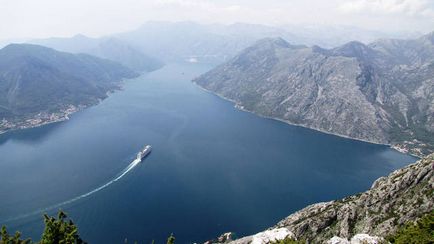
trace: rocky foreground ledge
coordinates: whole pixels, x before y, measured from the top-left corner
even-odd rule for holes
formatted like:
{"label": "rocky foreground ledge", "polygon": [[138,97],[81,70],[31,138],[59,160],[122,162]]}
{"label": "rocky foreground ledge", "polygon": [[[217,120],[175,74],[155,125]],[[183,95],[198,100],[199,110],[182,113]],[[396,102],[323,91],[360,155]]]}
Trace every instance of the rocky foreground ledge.
{"label": "rocky foreground ledge", "polygon": [[304,240],[308,243],[342,243],[382,243],[386,236],[396,232],[398,228],[409,222],[418,220],[423,215],[434,209],[434,172],[434,153],[413,164],[393,172],[388,176],[377,179],[368,191],[339,200],[315,204],[309,206],[289,216],[281,221],[275,226],[265,231],[236,240],[232,240],[232,235],[228,232],[216,240],[209,241],[206,243],[221,243],[244,244],[251,243],[255,244],[266,243],[287,238],[298,240]]}

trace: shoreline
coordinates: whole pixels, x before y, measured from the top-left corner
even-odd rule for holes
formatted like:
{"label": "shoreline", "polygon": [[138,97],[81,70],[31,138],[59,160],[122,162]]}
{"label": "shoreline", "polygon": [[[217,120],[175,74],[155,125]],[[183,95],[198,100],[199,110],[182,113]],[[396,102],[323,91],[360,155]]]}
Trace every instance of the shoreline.
{"label": "shoreline", "polygon": [[[74,105],[70,105],[70,107],[72,106],[77,109],[69,112],[65,111],[60,111],[56,113],[61,114],[60,117],[53,120],[48,120],[42,121],[39,123],[29,125],[25,125],[17,126],[16,128],[12,128],[5,130],[0,130],[0,135],[2,135],[11,132],[28,129],[35,128],[47,125],[66,121],[70,119],[70,117],[69,116],[77,112],[79,112],[89,107],[94,106],[94,105],[85,106],[81,105],[76,107]],[[54,114],[53,112],[51,115]],[[96,105],[100,103],[95,104]]]}
{"label": "shoreline", "polygon": [[[409,155],[415,157],[419,159],[423,157],[423,155],[418,155],[403,151],[397,144],[390,144],[371,141],[365,139],[355,138],[349,136],[331,132],[327,131],[317,128],[309,127],[305,125],[301,124],[297,124],[280,118],[269,116],[262,115],[253,111],[247,110],[236,101],[232,99],[226,97],[216,92],[207,89],[198,84],[194,81],[192,81],[197,87],[206,92],[234,104],[234,108],[240,111],[246,112],[265,119],[269,119],[281,122],[290,125],[313,130],[319,132],[343,138],[377,145],[386,146],[398,152]],[[106,97],[102,98],[98,98],[98,102],[94,104],[84,105],[71,105],[64,111],[56,112],[60,114],[59,118],[52,120],[41,121],[40,123],[35,124],[18,126],[15,128],[4,130],[0,130],[0,136],[9,132],[40,127],[42,126],[66,121],[70,119],[69,116],[75,113],[83,110],[90,107],[95,106],[99,104],[113,93],[117,91],[122,91],[125,84],[125,80],[121,80],[117,86],[113,89],[106,92]],[[52,115],[56,113],[52,113]]]}
{"label": "shoreline", "polygon": [[343,138],[372,144],[384,146],[387,146],[392,149],[398,152],[415,157],[418,159],[420,159],[424,157],[421,155],[416,155],[411,153],[407,153],[400,151],[397,147],[396,149],[394,144],[381,143],[357,138],[353,138],[349,136],[339,134],[315,128],[310,127],[300,124],[293,123],[289,121],[280,118],[262,115],[252,111],[246,109],[242,106],[236,101],[232,99],[226,97],[218,93],[212,91],[205,88],[193,81],[192,81],[195,85],[204,91],[211,94],[216,96],[222,99],[230,102],[234,104],[234,108],[235,108],[240,111],[246,112],[262,118],[274,120],[290,125],[308,129],[323,133],[330,135],[337,136]]}
{"label": "shoreline", "polygon": [[[27,125],[16,126],[15,128],[11,128],[6,130],[0,130],[0,136],[4,134],[16,131],[30,129],[39,127],[51,124],[63,122],[69,120],[71,115],[84,110],[90,107],[96,106],[100,104],[104,100],[108,98],[112,94],[118,91],[123,91],[125,83],[125,78],[124,80],[119,81],[114,88],[107,91],[105,98],[97,98],[97,103],[92,103],[85,105],[84,104],[78,105],[74,105],[70,104],[66,110],[61,110],[55,113],[51,113],[50,115],[59,114],[59,117],[53,120],[46,120],[39,123]],[[25,121],[33,119],[31,118],[27,118]]]}
{"label": "shoreline", "polygon": [[[0,135],[1,135],[16,131],[30,129],[39,127],[51,124],[62,122],[66,121],[70,119],[68,116],[67,118],[65,118],[57,120],[44,122],[42,123],[29,126],[25,126],[17,128],[14,128],[6,130],[2,130],[0,131]],[[72,114],[67,114],[69,115],[73,114],[71,113]]]}

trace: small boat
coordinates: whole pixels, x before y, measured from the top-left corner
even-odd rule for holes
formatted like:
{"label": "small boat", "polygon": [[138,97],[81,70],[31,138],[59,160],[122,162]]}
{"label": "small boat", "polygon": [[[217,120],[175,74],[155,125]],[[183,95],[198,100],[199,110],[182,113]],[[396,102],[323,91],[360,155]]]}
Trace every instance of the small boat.
{"label": "small boat", "polygon": [[137,160],[142,161],[144,157],[145,158],[151,151],[152,147],[150,145],[146,145],[137,155],[136,159],[139,159]]}

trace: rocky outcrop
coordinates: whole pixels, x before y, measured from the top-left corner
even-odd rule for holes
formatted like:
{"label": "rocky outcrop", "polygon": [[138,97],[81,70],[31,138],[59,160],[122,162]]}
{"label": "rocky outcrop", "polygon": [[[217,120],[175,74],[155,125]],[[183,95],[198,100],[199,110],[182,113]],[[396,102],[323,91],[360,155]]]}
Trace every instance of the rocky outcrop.
{"label": "rocky outcrop", "polygon": [[357,42],[351,42],[340,47],[332,49],[325,49],[318,47],[294,46],[279,38],[265,39],[248,48],[232,59],[194,80],[199,85],[236,103],[239,108],[254,112],[260,115],[334,134],[377,143],[396,144],[396,148],[420,156],[434,153],[434,45],[427,36],[414,40],[384,40],[368,45]]}
{"label": "rocky outcrop", "polygon": [[[286,238],[293,239],[295,238],[294,234],[291,232],[286,228],[273,228],[275,229],[271,229],[260,232],[252,236],[248,236],[240,239],[228,241],[226,243],[239,244],[247,243],[252,244],[265,244],[286,239]],[[219,242],[221,243],[225,243],[226,242]]]}
{"label": "rocky outcrop", "polygon": [[227,243],[232,241],[236,238],[234,238],[234,233],[232,232],[227,232],[218,237],[217,239],[209,240],[203,243],[205,244],[222,243]]}
{"label": "rocky outcrop", "polygon": [[297,240],[305,240],[311,243],[379,243],[382,238],[395,232],[401,226],[408,222],[416,220],[434,209],[433,195],[434,191],[434,153],[404,168],[393,172],[389,176],[380,178],[374,182],[370,190],[356,195],[350,196],[340,200],[311,205],[289,216],[267,231],[230,242],[238,244],[251,243],[255,237],[268,236],[263,233],[275,233],[278,229],[280,233],[287,233],[286,237],[290,237]]}
{"label": "rocky outcrop", "polygon": [[384,238],[379,237],[375,236],[371,236],[366,234],[357,234],[349,240],[339,237],[336,236],[332,238],[325,243],[330,244],[376,244],[385,243],[385,242]]}

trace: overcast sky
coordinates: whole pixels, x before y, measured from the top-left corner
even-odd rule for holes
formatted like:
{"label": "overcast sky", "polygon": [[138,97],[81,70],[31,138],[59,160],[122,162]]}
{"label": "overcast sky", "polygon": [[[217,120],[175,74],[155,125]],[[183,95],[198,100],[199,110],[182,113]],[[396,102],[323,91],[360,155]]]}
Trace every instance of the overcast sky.
{"label": "overcast sky", "polygon": [[131,30],[150,20],[186,21],[196,21],[202,23],[228,23],[241,22],[270,25],[301,24],[352,25],[368,29],[387,31],[416,31],[425,32],[434,31],[434,0],[231,0],[87,0],[0,0],[0,39],[21,38],[38,38],[56,36],[70,36],[79,33],[95,37],[107,34]]}

